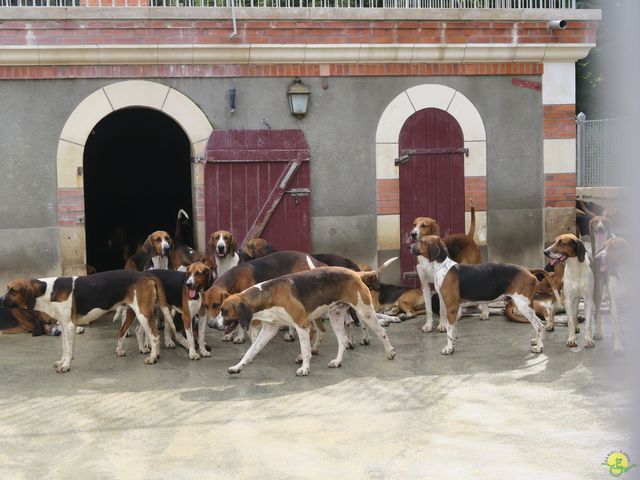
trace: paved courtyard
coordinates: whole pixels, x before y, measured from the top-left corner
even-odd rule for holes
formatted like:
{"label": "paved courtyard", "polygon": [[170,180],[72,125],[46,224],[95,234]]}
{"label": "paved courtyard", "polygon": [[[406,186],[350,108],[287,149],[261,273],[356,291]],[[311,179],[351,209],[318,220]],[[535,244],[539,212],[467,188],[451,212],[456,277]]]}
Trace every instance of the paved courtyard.
{"label": "paved courtyard", "polygon": [[446,358],[439,353],[446,339],[443,334],[421,334],[422,317],[388,327],[389,336],[398,353],[394,361],[386,360],[381,344],[374,338],[370,346],[348,351],[341,369],[326,368],[336,349],[335,337],[329,331],[319,355],[313,357],[310,377],[298,378],[294,376],[298,343],[287,343],[277,336],[242,374],[230,377],[225,369],[235,363],[248,346],[222,343],[218,332],[208,331],[213,357],[190,362],[185,349],[163,350],[158,365],[145,366],[132,338],[127,339],[128,356],[121,358],[115,356],[115,327],[107,315],[78,335],[75,359],[68,374],[56,374],[51,364],[62,355],[60,337],[0,336],[2,388],[0,398],[0,479],[328,479],[473,479],[514,478],[583,480],[610,477],[604,462],[609,452],[628,448],[630,440],[622,420],[631,403],[612,372],[624,364],[625,358],[613,358],[610,330],[594,350],[565,347],[566,327],[560,326],[546,338],[544,355],[529,353],[530,327],[493,316],[485,323],[472,316],[461,320],[456,354]]}

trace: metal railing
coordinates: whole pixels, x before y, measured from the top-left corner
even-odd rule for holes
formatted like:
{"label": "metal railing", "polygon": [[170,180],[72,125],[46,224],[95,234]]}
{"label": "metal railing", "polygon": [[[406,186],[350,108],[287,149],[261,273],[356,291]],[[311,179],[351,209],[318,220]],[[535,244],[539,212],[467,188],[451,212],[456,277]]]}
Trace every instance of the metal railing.
{"label": "metal railing", "polygon": [[0,0],[0,7],[146,7],[150,6],[159,7],[212,7],[269,8],[342,8],[365,9],[387,8],[414,9],[576,9],[576,0]]}
{"label": "metal railing", "polygon": [[624,130],[626,126],[624,119],[586,120],[585,113],[581,113],[576,116],[577,134],[577,187],[608,187],[623,186],[629,182],[624,181],[622,173],[622,146],[624,142]]}

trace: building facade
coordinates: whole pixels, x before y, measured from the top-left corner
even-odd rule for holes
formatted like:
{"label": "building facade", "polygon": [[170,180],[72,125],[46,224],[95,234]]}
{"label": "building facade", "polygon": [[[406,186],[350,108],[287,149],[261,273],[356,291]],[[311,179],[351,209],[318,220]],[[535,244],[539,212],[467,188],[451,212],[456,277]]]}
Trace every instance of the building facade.
{"label": "building facade", "polygon": [[[540,266],[544,242],[573,227],[576,180],[575,157],[575,61],[586,56],[594,45],[600,11],[572,9],[288,8],[151,7],[143,6],[8,7],[0,7],[0,141],[5,177],[0,213],[1,282],[19,275],[38,276],[81,273],[117,242],[118,227],[173,231],[178,207],[187,210],[193,221],[193,245],[204,251],[207,236],[216,229],[236,230],[241,240],[268,208],[284,170],[255,163],[302,157],[310,172],[310,184],[299,189],[285,184],[278,208],[308,208],[310,213],[271,226],[279,246],[289,248],[287,231],[308,228],[311,252],[335,252],[372,265],[407,249],[406,238],[414,212],[436,217],[450,233],[468,228],[470,204],[476,208],[476,238],[491,260]],[[311,92],[307,113],[300,119],[290,114],[287,89],[297,76]],[[405,268],[397,265],[388,279],[398,280]],[[549,28],[552,20],[566,20],[566,28]],[[300,138],[294,146],[287,138]]]}

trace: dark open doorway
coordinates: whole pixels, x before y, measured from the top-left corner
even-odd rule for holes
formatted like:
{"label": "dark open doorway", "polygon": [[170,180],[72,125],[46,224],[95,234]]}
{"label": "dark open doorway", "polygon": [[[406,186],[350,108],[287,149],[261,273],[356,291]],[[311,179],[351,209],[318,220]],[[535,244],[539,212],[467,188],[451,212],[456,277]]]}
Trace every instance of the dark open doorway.
{"label": "dark open doorway", "polygon": [[[131,252],[154,230],[165,230],[173,236],[178,209],[183,208],[192,220],[192,195],[189,139],[179,125],[172,119],[161,112],[144,108],[129,108],[114,112],[103,119],[95,126],[85,146],[84,159],[84,183],[85,199],[87,263],[100,271],[123,268],[127,251]],[[187,244],[193,245],[193,231],[189,228],[182,228],[182,235]]]}

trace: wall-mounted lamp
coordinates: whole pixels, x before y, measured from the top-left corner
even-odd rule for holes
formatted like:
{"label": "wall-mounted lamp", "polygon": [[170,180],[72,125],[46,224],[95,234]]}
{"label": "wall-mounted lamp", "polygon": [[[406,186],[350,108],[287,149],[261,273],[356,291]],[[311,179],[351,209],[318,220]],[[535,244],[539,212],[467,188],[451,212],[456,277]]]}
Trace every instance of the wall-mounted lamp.
{"label": "wall-mounted lamp", "polygon": [[235,113],[236,103],[236,88],[229,88],[228,91],[228,105],[231,113]]}
{"label": "wall-mounted lamp", "polygon": [[562,30],[567,28],[567,21],[563,19],[559,19],[557,20],[552,20],[548,21],[548,28],[552,30]]}
{"label": "wall-mounted lamp", "polygon": [[289,102],[290,112],[298,118],[302,118],[307,112],[309,97],[311,93],[308,87],[301,82],[300,78],[296,77],[292,83],[289,86],[287,90],[287,94]]}

